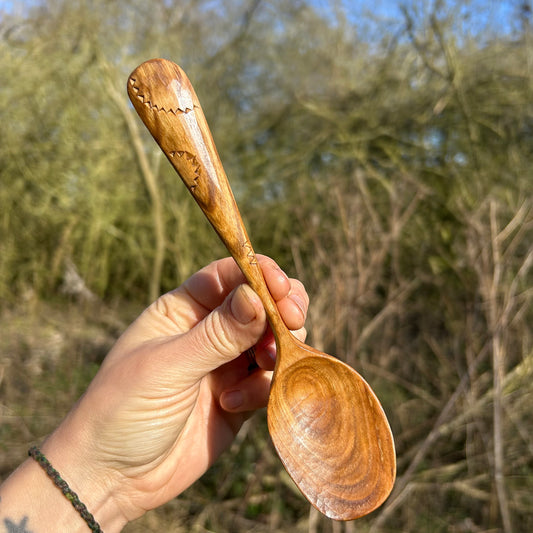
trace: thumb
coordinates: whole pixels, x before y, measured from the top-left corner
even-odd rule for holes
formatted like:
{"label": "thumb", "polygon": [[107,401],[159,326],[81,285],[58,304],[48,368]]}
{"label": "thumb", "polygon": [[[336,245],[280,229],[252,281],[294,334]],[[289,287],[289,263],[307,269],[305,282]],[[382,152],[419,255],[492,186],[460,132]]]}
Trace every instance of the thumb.
{"label": "thumb", "polygon": [[190,330],[179,338],[180,348],[180,366],[189,366],[187,370],[190,376],[198,379],[222,365],[234,359],[257,342],[265,332],[266,326],[266,315],[261,301],[255,292],[247,285],[240,285],[229,294],[221,306],[215,309]]}

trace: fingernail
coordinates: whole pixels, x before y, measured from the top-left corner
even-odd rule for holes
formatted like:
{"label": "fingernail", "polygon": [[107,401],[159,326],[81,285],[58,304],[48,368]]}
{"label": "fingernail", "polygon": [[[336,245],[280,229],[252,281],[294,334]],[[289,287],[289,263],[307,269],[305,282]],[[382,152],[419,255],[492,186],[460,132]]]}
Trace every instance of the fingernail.
{"label": "fingernail", "polygon": [[257,315],[255,307],[252,299],[257,297],[252,289],[247,285],[241,285],[236,289],[231,302],[231,311],[235,318],[242,324],[247,324],[256,318]]}
{"label": "fingernail", "polygon": [[236,409],[242,405],[244,400],[243,393],[239,390],[224,392],[221,399],[224,408],[229,409]]}
{"label": "fingernail", "polygon": [[295,294],[289,294],[289,298],[295,303],[300,310],[303,318],[305,319],[306,314],[305,309],[305,304],[302,298]]}
{"label": "fingernail", "polygon": [[279,276],[285,280],[287,280],[289,279],[286,273],[275,263],[271,265],[272,270],[276,272]]}
{"label": "fingernail", "polygon": [[266,353],[269,358],[275,363],[276,359],[276,356],[277,352],[275,346],[268,346],[266,349]]}
{"label": "fingernail", "polygon": [[272,265],[272,270],[275,274],[276,278],[275,281],[281,287],[285,286],[287,288],[285,289],[290,289],[290,281],[288,276],[277,264],[273,264],[275,265]]}

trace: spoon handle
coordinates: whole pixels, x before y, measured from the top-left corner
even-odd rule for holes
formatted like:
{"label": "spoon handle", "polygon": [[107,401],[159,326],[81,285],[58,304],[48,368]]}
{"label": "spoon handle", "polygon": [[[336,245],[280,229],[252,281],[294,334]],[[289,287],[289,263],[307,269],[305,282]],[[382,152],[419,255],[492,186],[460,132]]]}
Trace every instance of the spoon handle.
{"label": "spoon handle", "polygon": [[182,69],[173,62],[162,59],[153,59],[143,63],[133,71],[128,80],[127,89],[131,101],[142,120],[183,181],[240,268],[251,286],[261,299],[274,334],[278,337],[288,331],[268,290],[215,145],[201,106],[191,83]]}

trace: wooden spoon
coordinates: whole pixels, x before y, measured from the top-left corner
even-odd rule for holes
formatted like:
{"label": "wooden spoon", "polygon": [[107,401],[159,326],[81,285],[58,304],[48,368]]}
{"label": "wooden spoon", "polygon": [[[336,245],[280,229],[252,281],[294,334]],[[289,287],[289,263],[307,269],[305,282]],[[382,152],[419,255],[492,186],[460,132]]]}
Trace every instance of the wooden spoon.
{"label": "wooden spoon", "polygon": [[167,60],[155,59],[142,64],[130,75],[127,85],[128,94],[138,114],[177,172],[243,272],[250,285],[261,299],[276,340],[277,358],[268,404],[268,427],[274,445],[285,468],[310,503],[327,516],[339,520],[351,520],[369,513],[384,501],[392,489],[395,477],[396,463],[393,437],[385,414],[376,396],[361,376],[348,365],[297,340],[286,327],[268,290],[246,231],[201,107],[190,81],[179,66]]}

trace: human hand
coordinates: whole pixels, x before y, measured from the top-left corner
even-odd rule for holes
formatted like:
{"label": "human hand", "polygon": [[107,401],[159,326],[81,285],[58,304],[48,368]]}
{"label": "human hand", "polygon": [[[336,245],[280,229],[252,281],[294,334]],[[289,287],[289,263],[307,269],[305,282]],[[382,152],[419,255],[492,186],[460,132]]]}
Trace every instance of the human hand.
{"label": "human hand", "polygon": [[[177,289],[161,297],[143,312],[120,338],[107,356],[87,391],[63,422],[42,447],[44,453],[59,472],[68,472],[70,481],[75,480],[81,497],[94,514],[100,508],[120,513],[123,524],[175,497],[201,476],[232,440],[251,411],[266,405],[274,362],[275,346],[261,301],[248,285],[234,261],[228,258],[213,263],[196,273]],[[305,336],[304,324],[308,303],[307,293],[299,281],[287,277],[270,258],[258,256],[269,289],[287,326],[302,340]],[[250,374],[245,350],[255,345],[259,368]],[[94,491],[90,497],[84,491]]]}

